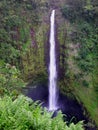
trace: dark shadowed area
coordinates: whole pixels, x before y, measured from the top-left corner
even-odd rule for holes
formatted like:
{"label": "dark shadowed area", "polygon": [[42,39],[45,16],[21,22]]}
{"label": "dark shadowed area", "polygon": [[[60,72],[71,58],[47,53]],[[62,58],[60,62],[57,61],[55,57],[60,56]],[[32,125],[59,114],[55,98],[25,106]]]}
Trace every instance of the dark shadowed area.
{"label": "dark shadowed area", "polygon": [[[80,104],[75,100],[71,99],[64,95],[60,93],[59,92],[58,102],[58,106],[59,106],[58,110],[54,112],[52,117],[55,117],[60,109],[64,115],[65,113],[64,120],[69,123],[73,122],[76,123],[82,120],[84,121],[84,124],[88,124],[89,121],[88,118],[83,115],[83,108],[81,104]],[[47,85],[43,84],[39,84],[35,86],[34,86],[31,84],[27,86],[23,91],[26,95],[35,101],[39,100],[40,102],[41,104],[42,102],[42,106],[48,108],[48,89]],[[94,126],[87,126],[85,125],[86,130],[95,130],[97,129],[92,127]]]}

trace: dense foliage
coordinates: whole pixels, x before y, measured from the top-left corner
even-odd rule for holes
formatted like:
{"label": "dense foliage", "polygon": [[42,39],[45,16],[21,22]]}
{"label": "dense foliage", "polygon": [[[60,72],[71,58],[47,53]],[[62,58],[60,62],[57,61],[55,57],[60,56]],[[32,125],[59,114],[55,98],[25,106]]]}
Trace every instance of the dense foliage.
{"label": "dense foliage", "polygon": [[98,1],[96,0],[86,0],[88,1],[82,0],[73,0],[75,1],[70,0],[68,1],[67,1],[65,5],[62,9],[62,13],[64,16],[65,17],[70,20],[73,21],[78,20],[78,21],[82,19],[83,20],[87,20],[85,21],[90,22],[92,21],[96,23],[97,25],[98,15]]}
{"label": "dense foliage", "polygon": [[[46,17],[49,4],[50,1],[40,0],[0,0],[0,95],[5,97],[0,99],[0,129],[11,130],[11,129],[22,130],[26,129],[43,130],[58,130],[64,129],[73,130],[82,130],[82,124],[81,122],[75,125],[72,123],[69,127],[63,122],[61,113],[57,114],[59,115],[53,119],[51,119],[51,113],[47,113],[46,110],[42,110],[42,108],[23,96],[21,96],[14,100],[19,94],[19,89],[25,86],[24,81],[33,80],[34,83],[47,80],[47,72],[45,62],[45,57],[49,57],[47,55],[48,52],[44,52],[48,50],[44,43],[46,43],[48,39],[46,34],[49,30],[49,25],[47,24],[49,19]],[[63,77],[64,79],[63,90],[66,84],[67,90],[76,91],[75,96],[80,98],[84,105],[92,116],[92,117],[97,123],[98,121],[97,117],[98,113],[98,103],[97,99],[98,95],[98,68],[97,70],[98,62],[98,43],[97,45],[98,37],[98,30],[97,26],[98,16],[98,0],[66,0],[66,3],[61,10],[64,18],[70,21],[70,28],[72,25],[72,31],[70,35],[70,40],[62,34],[62,41],[66,42],[66,45],[62,45],[63,50],[62,57],[65,55],[65,62],[64,58],[60,59],[62,60],[62,65],[65,70],[63,71],[64,75]],[[76,65],[74,70],[79,67],[79,73],[75,73],[78,71],[70,72],[73,70],[68,68],[67,61],[68,56],[72,57],[65,52],[64,53],[64,49],[69,50],[66,46],[71,41],[75,45],[79,42],[78,55],[72,58]],[[14,97],[13,98],[7,97],[4,96],[6,94]],[[67,25],[66,28],[64,27],[67,31]],[[88,95],[87,99],[85,97]],[[45,17],[42,16],[45,14]],[[55,3],[53,2],[51,5]]]}
{"label": "dense foliage", "polygon": [[83,122],[80,122],[76,124],[71,123],[68,127],[64,121],[63,123],[63,115],[59,111],[58,114],[55,118],[51,118],[52,114],[51,112],[47,112],[47,110],[43,110],[40,105],[37,104],[37,102],[34,102],[30,99],[21,95],[17,99],[13,100],[11,97],[5,96],[4,98],[0,98],[0,129],[5,130],[83,130],[82,123]]}
{"label": "dense foliage", "polygon": [[[0,37],[0,59],[2,59],[6,62],[11,64],[16,65],[19,67],[21,63],[20,62],[21,55],[22,51],[24,51],[27,46],[27,43],[29,39],[29,27],[31,23],[34,24],[39,22],[37,22],[38,17],[37,12],[37,3],[36,3],[33,1],[20,1],[8,0],[10,1],[5,0],[1,0],[0,3]],[[29,13],[29,17],[27,18],[28,13]],[[26,25],[28,22],[28,26]]]}
{"label": "dense foliage", "polygon": [[[44,50],[41,44],[43,43],[37,33],[40,33],[37,26],[40,25],[41,20],[41,16],[39,12],[42,11],[41,8],[43,9],[44,5],[45,2],[32,0],[1,0],[0,3],[0,82],[0,94],[2,94],[6,91],[15,90],[16,88],[23,87],[24,85],[24,80],[25,82],[29,79],[33,77],[35,82],[37,75],[37,74],[41,74],[44,69],[42,70],[44,60],[43,59],[44,55],[43,57]],[[31,76],[34,75],[35,77]]]}
{"label": "dense foliage", "polygon": [[15,92],[15,91],[20,89],[21,88],[25,86],[25,85],[24,81],[20,78],[20,73],[18,69],[17,70],[15,66],[11,66],[10,64],[6,64],[2,61],[0,65],[1,65],[0,70],[0,95],[4,95],[5,93],[10,95],[12,93],[10,92]]}
{"label": "dense foliage", "polygon": [[[98,39],[98,1],[96,0],[86,0],[88,1],[82,0],[68,0],[61,10],[63,15],[65,19],[69,20],[71,30],[69,34],[70,40],[68,44],[69,48],[71,44],[73,50],[75,50],[75,53],[72,52],[72,50],[68,50],[68,51],[73,54],[68,54],[67,61],[69,57],[71,61],[73,61],[68,65],[71,66],[71,63],[73,64],[71,69],[66,72],[69,72],[65,74],[65,77],[68,81],[68,85],[73,87],[70,87],[75,93],[82,101],[93,118],[94,120],[95,118],[97,125],[98,123],[98,118],[97,120],[98,112],[98,101],[97,103],[98,95],[98,68],[97,70],[98,62],[98,43],[97,45]],[[85,96],[87,96],[88,94],[88,98],[86,100]]]}
{"label": "dense foliage", "polygon": [[[24,85],[21,74],[22,72],[23,74],[23,68],[22,57],[24,52],[25,54],[27,47],[30,43],[28,42],[30,41],[29,34],[29,30],[30,22],[32,22],[32,24],[37,23],[38,20],[37,19],[38,15],[35,12],[35,11],[37,7],[37,3],[36,3],[33,1],[22,1],[8,0],[10,1],[5,0],[1,0],[0,3],[0,82],[0,94],[3,94],[3,92],[8,91],[9,91],[18,87],[18,88],[24,86]],[[28,13],[30,13],[30,17],[27,18]],[[26,26],[26,24],[28,21],[28,26]],[[33,3],[33,7],[32,5]],[[20,72],[21,69],[21,73]]]}

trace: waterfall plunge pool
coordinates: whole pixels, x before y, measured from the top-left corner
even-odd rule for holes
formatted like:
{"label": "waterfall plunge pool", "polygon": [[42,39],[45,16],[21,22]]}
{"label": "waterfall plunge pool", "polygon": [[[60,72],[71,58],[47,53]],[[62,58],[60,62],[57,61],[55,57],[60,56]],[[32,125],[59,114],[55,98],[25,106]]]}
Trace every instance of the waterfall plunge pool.
{"label": "waterfall plunge pool", "polygon": [[[82,105],[80,104],[75,100],[69,98],[61,93],[59,93],[58,104],[59,108],[58,110],[54,112],[53,116],[57,116],[56,115],[59,109],[60,110],[61,110],[63,114],[67,115],[64,118],[64,120],[68,122],[72,121],[72,122],[76,123],[82,120],[84,120],[84,124],[86,124],[90,121],[89,120],[84,114],[83,116],[83,110],[84,112]],[[48,108],[49,103],[48,102],[48,98],[49,94],[48,89],[48,85],[44,84],[39,84],[34,86],[31,84],[29,85],[25,88],[23,89],[23,93],[27,96],[31,98],[32,100],[37,101],[41,101],[39,102],[43,105],[41,106]],[[91,127],[87,126],[86,129],[87,130],[96,130],[96,128]]]}

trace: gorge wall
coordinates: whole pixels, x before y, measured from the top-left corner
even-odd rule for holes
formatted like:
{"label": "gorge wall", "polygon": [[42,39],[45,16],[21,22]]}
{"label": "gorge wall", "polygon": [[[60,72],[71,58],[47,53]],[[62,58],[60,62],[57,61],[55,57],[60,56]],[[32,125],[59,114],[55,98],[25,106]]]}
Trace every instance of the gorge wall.
{"label": "gorge wall", "polygon": [[[87,111],[89,116],[98,124],[98,100],[97,102],[98,96],[98,68],[97,70],[98,62],[97,63],[98,55],[98,44],[97,46],[98,37],[97,21],[96,15],[98,17],[96,0],[92,3],[88,0],[88,4],[83,0],[36,0],[38,1],[33,0],[29,1],[25,0],[11,1],[13,0],[5,1],[2,0],[0,4],[0,19],[1,17],[0,26],[0,53],[1,51],[0,60],[1,58],[0,64],[7,63],[7,67],[14,69],[16,65],[16,67],[20,72],[19,78],[23,79],[27,83],[33,82],[34,84],[41,82],[47,83],[48,79],[48,74],[49,52],[49,34],[50,22],[49,20],[52,8],[56,10],[56,50],[57,54],[56,58],[58,73],[58,86],[63,94],[73,97],[83,104]],[[8,81],[5,85],[8,86]],[[6,71],[6,77],[8,74]],[[3,73],[0,77],[2,78]],[[15,78],[16,74],[13,78]],[[9,76],[10,78],[10,71]]]}
{"label": "gorge wall", "polygon": [[[64,17],[63,19],[60,9],[61,11],[62,4],[64,4],[64,1],[60,0],[62,1],[55,0],[57,1],[50,1],[46,0],[48,1],[40,1],[41,6],[38,12],[39,12],[40,18],[40,22],[37,26],[33,26],[32,24],[30,31],[30,41],[32,42],[30,46],[29,46],[30,48],[27,53],[23,56],[22,55],[22,59],[24,70],[23,68],[24,78],[27,79],[27,80],[30,79],[32,80],[32,77],[36,79],[35,77],[40,78],[41,73],[44,76],[42,77],[47,77],[48,72],[49,54],[49,30],[50,26],[49,19],[52,8],[56,10],[56,41],[57,61],[58,74],[59,78],[61,77],[64,72],[64,64],[65,62],[64,57],[63,55],[65,54],[60,54],[62,50],[64,44],[64,49],[65,47],[65,41],[63,37],[66,37],[66,28],[64,28],[65,24],[65,22]],[[61,43],[61,47],[60,45]],[[61,62],[61,66],[60,64]]]}
{"label": "gorge wall", "polygon": [[[38,12],[40,16],[39,22],[37,26],[32,26],[30,33],[31,39],[30,37],[31,44],[26,54],[22,57],[23,67],[23,72],[24,78],[28,81],[39,82],[43,82],[47,81],[48,72],[49,54],[49,30],[50,26],[49,19],[52,8],[56,10],[56,47],[57,57],[56,55],[58,74],[58,85],[60,89],[61,92],[71,97],[75,97],[79,102],[83,103],[83,105],[86,109],[88,113],[89,117],[91,117],[98,125],[98,118],[97,120],[98,114],[98,110],[97,95],[95,91],[95,87],[97,83],[97,73],[95,74],[97,62],[95,64],[95,68],[93,65],[93,71],[87,72],[88,69],[89,71],[89,66],[91,66],[93,58],[92,53],[93,52],[88,52],[86,55],[91,58],[87,59],[87,63],[82,57],[80,60],[75,60],[81,57],[80,52],[82,50],[83,50],[82,55],[84,54],[84,51],[86,47],[83,49],[82,47],[83,43],[86,43],[88,47],[88,45],[89,44],[83,41],[82,43],[81,40],[76,40],[81,38],[81,34],[83,32],[78,30],[83,26],[85,26],[85,21],[81,18],[84,23],[84,25],[82,25],[78,22],[70,22],[70,21],[67,17],[63,17],[64,11],[62,14],[62,9],[66,4],[67,6],[65,7],[70,7],[70,3],[71,3],[73,8],[72,12],[75,8],[81,7],[80,1],[73,2],[70,0],[71,1],[63,0],[49,0],[45,1],[40,1],[40,8]],[[69,15],[69,13],[68,16],[72,16],[70,15],[75,13],[74,12],[73,12]],[[86,37],[87,41],[90,38]],[[78,66],[81,65],[82,69]],[[86,70],[82,70],[85,68],[86,66]],[[79,21],[79,17],[78,20],[76,21]],[[87,34],[90,35],[92,34]]]}

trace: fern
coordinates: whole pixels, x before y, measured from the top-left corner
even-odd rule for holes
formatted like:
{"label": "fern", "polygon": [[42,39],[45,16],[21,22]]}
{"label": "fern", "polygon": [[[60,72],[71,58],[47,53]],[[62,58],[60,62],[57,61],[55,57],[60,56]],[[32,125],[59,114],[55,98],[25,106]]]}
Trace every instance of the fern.
{"label": "fern", "polygon": [[47,112],[47,110],[42,108],[41,105],[38,105],[38,102],[34,102],[30,99],[22,95],[21,94],[18,98],[13,101],[11,97],[5,96],[4,98],[0,98],[0,130],[83,130],[82,125],[83,127],[83,122],[80,122],[76,124],[71,123],[69,127],[68,125],[67,127],[66,122],[63,121],[63,116],[61,112],[59,111],[57,116],[55,118],[51,118],[51,117],[53,113],[51,112]]}

